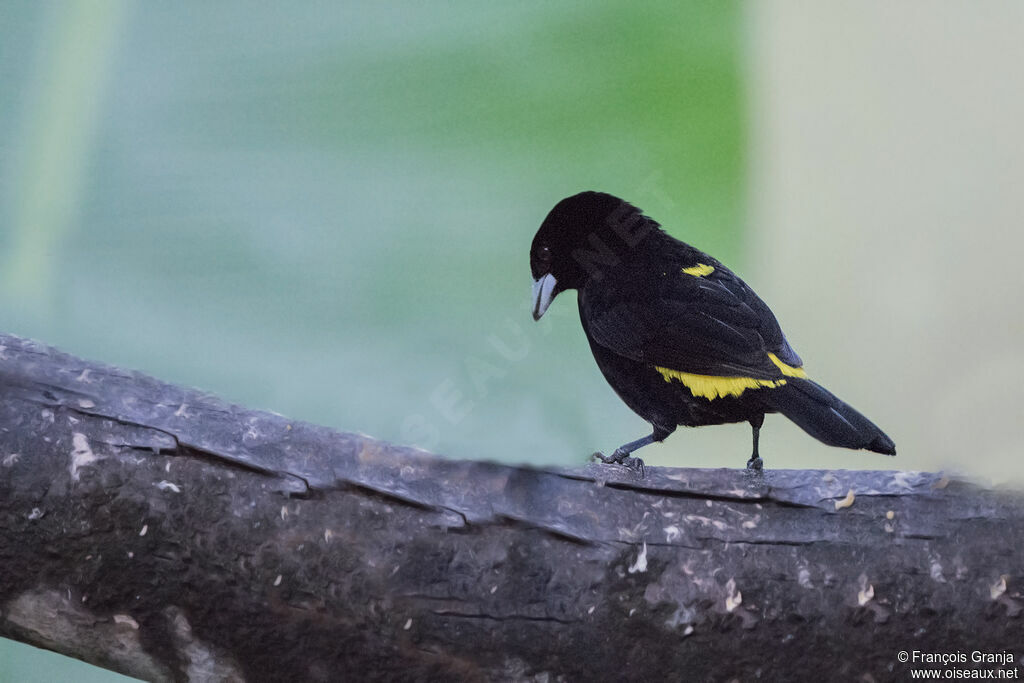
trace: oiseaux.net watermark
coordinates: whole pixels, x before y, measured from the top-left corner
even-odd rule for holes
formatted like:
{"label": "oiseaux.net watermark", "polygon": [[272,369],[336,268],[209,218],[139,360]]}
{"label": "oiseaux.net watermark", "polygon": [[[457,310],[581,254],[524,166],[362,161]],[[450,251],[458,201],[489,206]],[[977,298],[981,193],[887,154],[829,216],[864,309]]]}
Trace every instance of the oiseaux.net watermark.
{"label": "oiseaux.net watermark", "polygon": [[897,653],[897,660],[907,665],[910,679],[919,680],[1012,680],[1021,678],[1021,670],[1017,660],[1017,655],[1009,651],[992,652],[983,650],[938,652],[915,650],[902,650]]}

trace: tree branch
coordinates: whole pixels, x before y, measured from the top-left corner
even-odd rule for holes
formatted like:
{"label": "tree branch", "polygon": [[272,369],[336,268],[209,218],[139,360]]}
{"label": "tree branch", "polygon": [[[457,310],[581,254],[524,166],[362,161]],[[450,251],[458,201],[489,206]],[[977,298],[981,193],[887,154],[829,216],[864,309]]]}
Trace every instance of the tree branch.
{"label": "tree branch", "polygon": [[224,403],[210,395],[76,358],[15,336],[0,337],[0,634],[148,680],[232,680],[449,679],[820,680],[824,678],[883,680],[909,675],[898,652],[1018,652],[1024,640],[1020,587],[1024,577],[1024,504],[1019,496],[925,473],[870,471],[764,471],[648,468],[645,479],[612,465],[542,469],[453,460]]}

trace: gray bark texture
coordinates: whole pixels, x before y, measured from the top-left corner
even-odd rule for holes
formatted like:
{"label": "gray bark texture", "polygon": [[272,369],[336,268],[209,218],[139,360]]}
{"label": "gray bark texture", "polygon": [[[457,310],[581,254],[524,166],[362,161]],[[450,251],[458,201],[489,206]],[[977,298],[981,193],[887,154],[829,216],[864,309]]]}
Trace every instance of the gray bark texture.
{"label": "gray bark texture", "polygon": [[692,680],[696,681],[905,680],[912,665],[899,662],[899,651],[1019,653],[1024,647],[1024,504],[1020,495],[919,472],[648,468],[644,479],[617,465],[543,469],[454,460],[229,404],[207,394],[77,358],[19,337],[0,335],[0,634],[148,680],[331,681],[356,680]]}

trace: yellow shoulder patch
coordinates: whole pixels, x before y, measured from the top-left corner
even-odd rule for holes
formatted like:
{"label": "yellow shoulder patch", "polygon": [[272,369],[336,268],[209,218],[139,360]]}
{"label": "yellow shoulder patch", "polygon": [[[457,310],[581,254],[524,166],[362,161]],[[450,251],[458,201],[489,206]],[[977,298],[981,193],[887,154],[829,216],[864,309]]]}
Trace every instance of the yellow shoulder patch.
{"label": "yellow shoulder patch", "polygon": [[788,365],[780,360],[774,353],[768,353],[769,358],[780,370],[784,375],[793,377],[806,378],[807,374],[802,367],[795,367]]}
{"label": "yellow shoulder patch", "polygon": [[712,400],[721,397],[731,396],[738,397],[747,389],[770,388],[775,388],[786,384],[786,380],[763,380],[750,377],[726,377],[703,375],[687,373],[658,366],[654,366],[656,370],[661,373],[666,382],[670,382],[674,379],[679,381],[690,390],[693,396],[706,398]]}
{"label": "yellow shoulder patch", "polygon": [[693,276],[698,277],[709,275],[716,270],[712,266],[705,264],[697,264],[697,265],[682,269],[682,273]]}

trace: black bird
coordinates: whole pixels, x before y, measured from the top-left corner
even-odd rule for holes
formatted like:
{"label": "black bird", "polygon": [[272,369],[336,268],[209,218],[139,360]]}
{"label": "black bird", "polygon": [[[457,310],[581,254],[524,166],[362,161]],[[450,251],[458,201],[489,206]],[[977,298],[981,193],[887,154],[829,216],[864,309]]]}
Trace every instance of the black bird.
{"label": "black bird", "polygon": [[533,318],[539,320],[558,293],[576,288],[581,322],[598,366],[613,389],[631,409],[653,425],[652,434],[620,446],[612,456],[594,455],[602,461],[641,467],[644,463],[630,454],[648,444],[662,441],[677,428],[749,421],[753,434],[753,452],[746,466],[755,470],[764,466],[758,452],[759,431],[766,413],[781,412],[812,436],[829,445],[896,455],[894,442],[863,415],[808,378],[800,358],[787,341],[770,309],[741,279],[711,256],[666,234],[659,224],[625,201],[603,192],[583,192],[560,201],[547,216],[533,240],[530,257],[533,285]]}

